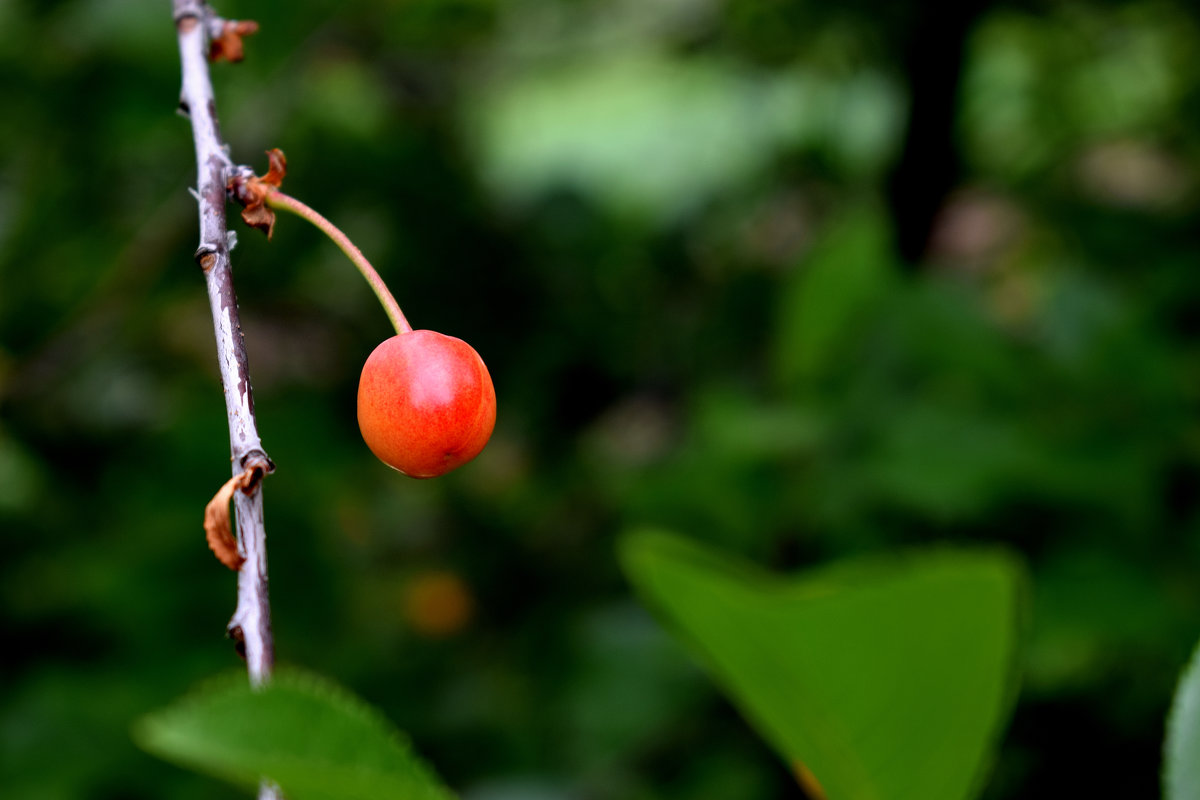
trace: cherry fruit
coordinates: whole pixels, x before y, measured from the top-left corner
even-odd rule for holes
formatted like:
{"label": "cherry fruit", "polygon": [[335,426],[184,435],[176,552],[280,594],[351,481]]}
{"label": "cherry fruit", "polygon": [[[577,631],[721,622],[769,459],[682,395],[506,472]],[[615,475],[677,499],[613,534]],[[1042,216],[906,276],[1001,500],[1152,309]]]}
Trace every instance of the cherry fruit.
{"label": "cherry fruit", "polygon": [[313,209],[279,190],[286,171],[286,159],[278,149],[269,152],[270,170],[263,177],[236,175],[227,187],[244,206],[243,219],[252,226],[265,230],[270,238],[277,208],[295,213],[326,233],[352,262],[375,293],[398,334],[380,344],[368,358],[361,374],[358,397],[358,420],[364,440],[377,458],[408,476],[423,478],[439,476],[473,459],[485,446],[495,425],[496,397],[488,370],[475,350],[459,339],[428,330],[413,330],[378,272],[342,231]]}
{"label": "cherry fruit", "polygon": [[487,443],[495,424],[496,398],[491,376],[477,352],[462,340],[426,329],[401,333],[382,342],[368,357],[361,375],[358,394],[358,421],[365,443],[380,460],[412,478],[427,478],[439,476],[475,458]]}

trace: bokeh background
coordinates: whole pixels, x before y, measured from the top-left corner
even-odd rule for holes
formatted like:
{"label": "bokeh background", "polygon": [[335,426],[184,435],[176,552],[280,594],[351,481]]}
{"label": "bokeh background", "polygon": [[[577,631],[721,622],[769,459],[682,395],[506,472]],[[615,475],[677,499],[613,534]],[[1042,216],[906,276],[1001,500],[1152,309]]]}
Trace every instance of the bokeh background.
{"label": "bokeh background", "polygon": [[[782,571],[924,542],[1004,543],[1027,559],[1034,597],[1022,693],[985,798],[1156,797],[1164,713],[1200,626],[1198,173],[1200,152],[1200,23],[1186,2],[785,2],[781,0],[405,0],[401,2],[225,1],[218,11],[262,23],[243,64],[214,67],[219,115],[235,160],[265,170],[264,149],[280,146],[290,159],[286,189],[340,223],[382,271],[413,323],[468,339],[489,363],[500,400],[495,439],[478,461],[443,479],[412,482],[379,464],[360,441],[354,415],[358,369],[390,328],[369,291],[334,247],[296,218],[281,218],[272,243],[244,228],[233,256],[261,432],[278,469],[264,488],[278,657],[334,677],[379,706],[467,800],[802,798],[792,776],[633,597],[614,560],[614,539],[630,524],[656,523]],[[203,280],[191,257],[197,241],[190,128],[175,112],[180,72],[169,2],[3,0],[0,14],[0,793],[8,799],[234,798],[240,793],[142,754],[128,739],[130,721],[239,661],[222,633],[234,602],[234,578],[207,553],[200,525],[204,504],[229,474],[227,436]]]}

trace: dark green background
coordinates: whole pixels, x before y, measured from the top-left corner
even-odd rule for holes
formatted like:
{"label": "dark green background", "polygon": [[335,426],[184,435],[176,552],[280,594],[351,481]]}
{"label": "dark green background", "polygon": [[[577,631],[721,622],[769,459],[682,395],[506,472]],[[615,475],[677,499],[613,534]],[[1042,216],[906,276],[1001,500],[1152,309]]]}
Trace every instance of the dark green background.
{"label": "dark green background", "polygon": [[[615,563],[614,537],[631,524],[660,524],[782,570],[922,542],[1003,542],[1027,557],[1035,592],[1024,689],[986,797],[1156,796],[1164,711],[1200,625],[1197,482],[1200,478],[1197,180],[1200,161],[1200,25],[1184,3],[961,3],[949,17],[933,4],[856,2],[841,5],[750,0],[423,0],[327,3],[224,2],[218,11],[262,23],[243,64],[214,66],[219,114],[235,160],[265,170],[264,149],[282,147],[291,165],[285,188],[339,223],[374,261],[414,324],[468,339],[490,365],[500,403],[496,436],[478,461],[438,481],[410,481],[380,465],[360,441],[353,413],[358,369],[390,328],[370,293],[335,248],[296,218],[280,219],[272,243],[243,228],[233,257],[261,432],[278,470],[264,488],[278,657],[334,677],[380,707],[467,800],[800,798],[787,771],[634,600]],[[227,436],[203,280],[191,257],[197,241],[190,128],[175,112],[180,70],[168,2],[0,2],[0,537],[0,795],[17,798],[216,798],[239,794],[140,753],[128,738],[130,721],[237,661],[222,631],[234,604],[234,577],[208,555],[200,526],[204,504],[229,474]],[[448,639],[419,636],[404,614],[405,587],[431,569],[457,572],[476,601],[471,623]]]}

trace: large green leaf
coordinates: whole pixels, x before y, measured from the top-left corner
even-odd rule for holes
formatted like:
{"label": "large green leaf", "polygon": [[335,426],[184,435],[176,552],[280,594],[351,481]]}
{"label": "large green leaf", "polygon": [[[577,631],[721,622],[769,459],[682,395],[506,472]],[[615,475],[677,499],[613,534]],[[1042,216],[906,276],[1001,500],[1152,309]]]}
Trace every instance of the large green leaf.
{"label": "large green leaf", "polygon": [[1013,698],[1022,588],[1021,570],[1011,557],[999,552],[941,550],[835,565],[788,581],[757,570],[701,546],[664,533],[643,530],[624,538],[622,555],[626,571],[642,595],[685,636],[748,719],[790,764],[803,764],[819,780],[829,800],[964,800],[976,791]]}
{"label": "large green leaf", "polygon": [[1165,766],[1163,776],[1165,800],[1200,800],[1200,647],[1198,647],[1178,687],[1169,718],[1165,754]]}
{"label": "large green leaf", "polygon": [[289,800],[446,800],[452,796],[429,770],[415,758],[400,734],[376,711],[342,689],[315,675],[281,670],[266,689],[251,690],[244,673],[216,679],[170,707],[142,718],[134,728],[135,739],[147,750],[166,759],[243,786],[255,786],[264,775],[282,787]]}

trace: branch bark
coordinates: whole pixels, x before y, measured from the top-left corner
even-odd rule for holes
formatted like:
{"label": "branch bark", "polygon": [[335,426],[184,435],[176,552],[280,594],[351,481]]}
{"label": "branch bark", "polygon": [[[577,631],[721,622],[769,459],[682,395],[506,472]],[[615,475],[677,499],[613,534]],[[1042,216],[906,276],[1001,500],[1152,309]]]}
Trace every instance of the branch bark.
{"label": "branch bark", "polygon": [[[275,469],[257,433],[248,363],[232,279],[230,234],[226,226],[226,181],[232,165],[220,136],[208,63],[210,38],[221,36],[225,26],[204,0],[172,0],[182,67],[181,110],[190,118],[196,154],[200,243],[194,257],[205,275],[213,321],[219,367],[227,411],[233,476],[246,474],[245,486],[233,494],[239,554],[245,559],[238,571],[237,605],[226,630],[245,657],[250,683],[260,687],[270,679],[275,658],[270,619],[266,541],[261,488],[262,477]],[[258,800],[282,800],[278,787],[265,780],[260,784]]]}
{"label": "branch bark", "polygon": [[246,487],[234,493],[238,547],[245,560],[238,573],[238,602],[227,631],[244,651],[251,684],[258,686],[270,679],[274,658],[270,618],[261,478],[275,469],[257,434],[248,364],[232,280],[230,236],[226,226],[226,181],[233,167],[220,136],[208,64],[209,39],[225,25],[203,0],[173,0],[182,68],[181,110],[190,118],[196,152],[200,242],[195,257],[205,276],[213,320],[219,366],[228,416],[233,475],[252,473]]}

